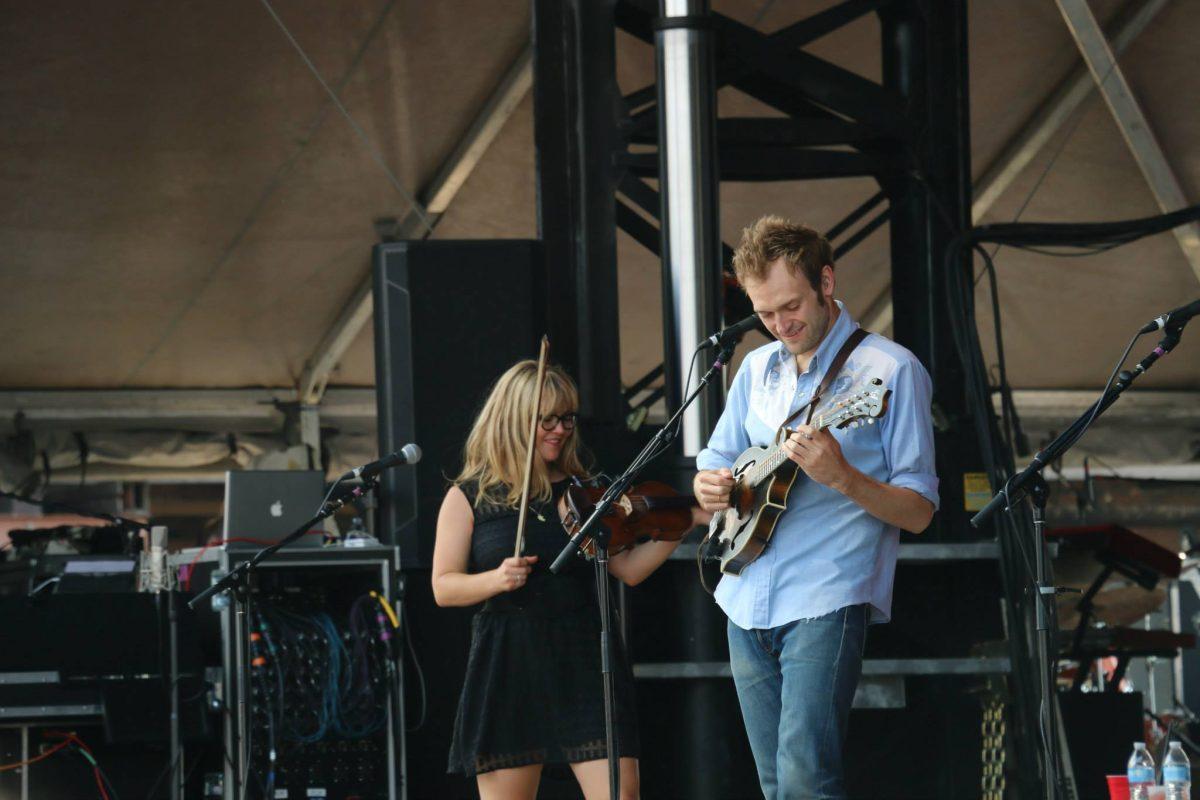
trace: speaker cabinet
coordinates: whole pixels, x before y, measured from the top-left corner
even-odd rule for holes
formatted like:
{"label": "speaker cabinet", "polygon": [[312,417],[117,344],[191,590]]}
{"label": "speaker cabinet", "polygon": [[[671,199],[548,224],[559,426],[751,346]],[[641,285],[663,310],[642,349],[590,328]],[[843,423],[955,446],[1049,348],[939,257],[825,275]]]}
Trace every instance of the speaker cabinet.
{"label": "speaker cabinet", "polygon": [[1109,796],[1105,775],[1125,774],[1126,764],[1135,742],[1143,739],[1143,694],[1139,692],[1122,693],[1109,691],[1088,693],[1073,691],[1058,693],[1059,709],[1067,740],[1077,795],[1081,800],[1106,800]]}
{"label": "speaker cabinet", "polygon": [[423,459],[414,467],[403,466],[384,472],[381,490],[381,540],[400,546],[403,569],[430,566],[438,510],[448,482],[460,469],[462,448],[471,423],[497,376],[516,361],[537,356],[537,341],[545,331],[545,268],[541,242],[529,240],[441,240],[386,243],[374,247],[374,319],[379,448],[381,455],[396,451],[410,441],[422,447]]}

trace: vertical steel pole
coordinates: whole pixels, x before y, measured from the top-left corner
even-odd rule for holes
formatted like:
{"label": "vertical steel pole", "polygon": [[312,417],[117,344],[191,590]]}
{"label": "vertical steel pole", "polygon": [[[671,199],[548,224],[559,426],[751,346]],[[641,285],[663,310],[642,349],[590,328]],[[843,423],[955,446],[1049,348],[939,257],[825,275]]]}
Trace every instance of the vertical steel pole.
{"label": "vertical steel pole", "polygon": [[[716,104],[713,33],[709,26],[709,0],[660,0],[661,17],[656,23],[656,51],[659,94],[659,171],[662,189],[661,229],[664,290],[664,355],[668,409],[677,408],[688,389],[683,386],[695,347],[719,326],[721,315],[720,298],[721,254],[718,201],[719,181],[716,152]],[[704,446],[720,411],[721,386],[715,385],[684,414],[681,439],[683,456],[694,457]]]}

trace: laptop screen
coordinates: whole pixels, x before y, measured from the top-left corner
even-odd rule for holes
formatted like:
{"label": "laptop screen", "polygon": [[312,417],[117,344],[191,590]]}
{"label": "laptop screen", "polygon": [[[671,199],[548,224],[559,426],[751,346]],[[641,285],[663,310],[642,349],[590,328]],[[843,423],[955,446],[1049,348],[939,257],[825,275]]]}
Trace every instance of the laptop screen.
{"label": "laptop screen", "polygon": [[[324,474],[319,471],[303,471],[247,470],[226,472],[224,515],[222,542],[233,548],[255,548],[257,544],[238,540],[249,539],[270,543],[283,538],[316,515],[325,490]],[[320,547],[322,536],[311,534],[300,537],[291,547]]]}

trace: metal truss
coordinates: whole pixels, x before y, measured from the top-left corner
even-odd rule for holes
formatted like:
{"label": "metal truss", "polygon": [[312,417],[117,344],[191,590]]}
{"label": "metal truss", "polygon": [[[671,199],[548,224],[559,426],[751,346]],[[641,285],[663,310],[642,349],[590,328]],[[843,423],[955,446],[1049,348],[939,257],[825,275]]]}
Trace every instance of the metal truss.
{"label": "metal truss", "polygon": [[[971,216],[974,224],[978,224],[999,198],[1047,144],[1096,87],[1085,63],[1081,60],[1068,76],[1056,86],[1004,147],[999,155],[982,174],[974,186]],[[1167,0],[1152,0],[1146,4],[1134,3],[1127,7],[1108,37],[1113,53],[1119,55],[1137,38],[1166,4]],[[890,282],[869,305],[863,316],[863,327],[873,331],[884,331],[891,325],[893,312]]]}
{"label": "metal truss", "polygon": [[[767,35],[719,14],[711,14],[718,44],[716,87],[732,86],[790,116],[786,118],[718,118],[717,141],[721,181],[787,181],[869,176],[881,180],[903,172],[910,165],[902,101],[884,87],[797,49],[863,16],[891,4],[885,0],[850,0]],[[623,97],[627,115],[620,126],[625,148],[616,158],[624,173],[619,182],[616,225],[653,254],[659,255],[659,219],[661,207],[659,193],[642,179],[658,175],[658,154],[645,148],[657,144],[656,86],[652,84]],[[888,221],[890,213],[882,188],[827,231],[836,258],[842,257]],[[656,4],[647,0],[624,0],[616,5],[616,26],[653,45]],[[752,312],[745,296],[726,275],[724,303],[726,319],[737,319]],[[732,263],[732,247],[723,243],[724,265]],[[658,366],[650,374],[661,374]]]}
{"label": "metal truss", "polygon": [[[947,262],[956,237],[971,227],[971,199],[967,100],[965,0],[848,0],[768,35],[720,14],[706,14],[705,27],[713,32],[715,85],[732,87],[782,113],[782,119],[717,119],[715,136],[720,180],[789,181],[851,177],[873,177],[879,189],[827,232],[840,257],[888,222],[890,231],[896,338],[919,356],[934,378],[935,402],[946,424],[938,433],[938,473],[947,476],[937,527],[922,537],[940,544],[961,544],[975,536],[966,525],[961,475],[983,471],[962,364],[954,343],[951,315],[971,313],[947,303],[947,270],[970,268],[965,258]],[[616,86],[612,24],[645,43],[655,43],[660,11],[655,0],[534,0],[535,124],[539,171],[539,226],[551,269],[551,326],[581,380],[584,404],[599,421],[639,421],[661,390],[654,387],[665,367],[657,367],[615,396],[607,389],[619,381],[617,336],[615,231],[622,230],[650,252],[662,256],[662,196],[648,181],[660,177],[658,86],[650,85],[621,96]],[[803,46],[867,14],[879,15],[883,80],[873,82],[802,50]],[[1010,607],[1013,678],[1024,690],[1035,670],[1024,643],[1023,616]],[[723,275],[725,319],[750,313],[745,296]],[[1021,742],[1023,763],[1038,763],[1033,736]],[[954,571],[947,570],[934,591],[955,592]],[[1021,777],[1026,792],[1036,794],[1036,769]],[[1023,705],[1016,715],[1026,729],[1035,717]],[[1010,596],[1021,577],[1001,571]],[[729,267],[732,249],[723,243],[721,268]],[[929,622],[966,634],[945,619]],[[697,786],[693,796],[709,796],[713,788]],[[696,628],[697,647],[709,640]],[[944,788],[951,794],[954,777],[946,776]],[[994,615],[994,603],[977,612]]]}

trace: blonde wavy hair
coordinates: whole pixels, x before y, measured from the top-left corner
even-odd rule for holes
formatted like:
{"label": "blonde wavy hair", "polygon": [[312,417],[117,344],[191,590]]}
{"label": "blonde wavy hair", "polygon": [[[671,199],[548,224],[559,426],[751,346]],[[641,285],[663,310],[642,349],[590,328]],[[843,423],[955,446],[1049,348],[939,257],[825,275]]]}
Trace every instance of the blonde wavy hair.
{"label": "blonde wavy hair", "polygon": [[[512,366],[497,379],[471,429],[464,448],[464,467],[453,483],[457,485],[472,481],[478,484],[475,505],[489,504],[512,507],[519,506],[537,378],[537,361],[523,360]],[[562,414],[577,411],[579,404],[578,391],[574,382],[559,366],[547,365],[541,406],[548,413]],[[566,438],[555,466],[568,476],[586,476],[588,472],[581,460],[578,427]],[[535,457],[532,474],[530,497],[544,503],[552,498],[552,490],[548,464]]]}

